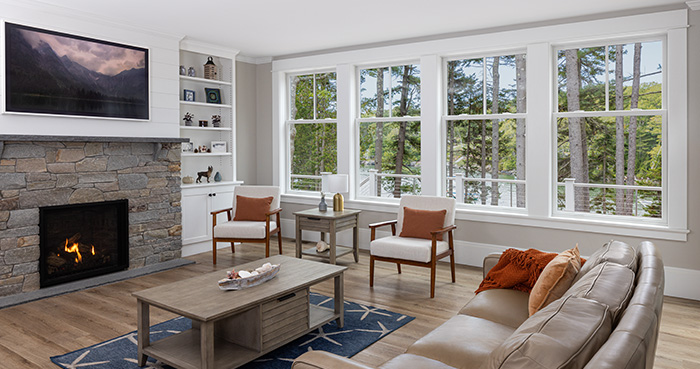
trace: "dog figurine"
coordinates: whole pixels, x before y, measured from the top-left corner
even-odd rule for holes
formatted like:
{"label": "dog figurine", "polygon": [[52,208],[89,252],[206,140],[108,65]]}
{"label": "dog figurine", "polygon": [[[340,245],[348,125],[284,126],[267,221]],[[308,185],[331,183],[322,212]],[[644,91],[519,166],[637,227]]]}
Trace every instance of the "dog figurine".
{"label": "dog figurine", "polygon": [[201,179],[202,177],[206,177],[208,184],[210,181],[210,177],[213,171],[213,167],[211,166],[209,166],[207,171],[198,172],[197,174],[198,176],[196,180],[196,183],[201,183]]}

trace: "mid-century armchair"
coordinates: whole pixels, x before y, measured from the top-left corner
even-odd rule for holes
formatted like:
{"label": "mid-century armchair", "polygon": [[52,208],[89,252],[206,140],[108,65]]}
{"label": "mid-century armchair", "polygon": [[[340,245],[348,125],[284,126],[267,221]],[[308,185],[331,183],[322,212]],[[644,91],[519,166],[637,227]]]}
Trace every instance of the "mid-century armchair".
{"label": "mid-century armchair", "polygon": [[[265,256],[270,257],[270,237],[276,234],[278,239],[279,253],[282,254],[282,245],[280,219],[280,188],[275,186],[235,186],[234,190],[232,207],[211,212],[213,219],[212,223],[213,231],[213,264],[216,264],[217,250],[217,242],[230,242],[231,249],[235,254],[235,242],[258,243],[265,243]],[[217,222],[217,214],[227,212],[227,221],[222,223]]]}
{"label": "mid-century armchair", "polygon": [[[401,198],[397,219],[389,221],[370,224],[371,233],[370,254],[370,288],[374,283],[374,267],[375,261],[382,261],[396,263],[398,271],[401,274],[401,264],[426,267],[431,269],[430,282],[430,297],[433,298],[435,294],[436,265],[437,261],[448,256],[450,257],[452,283],[455,283],[455,269],[453,231],[457,227],[454,225],[456,200],[452,198],[428,196],[416,196],[408,195]],[[384,226],[391,226],[392,236],[376,239],[376,229]],[[442,239],[443,234],[447,234],[447,241]]]}

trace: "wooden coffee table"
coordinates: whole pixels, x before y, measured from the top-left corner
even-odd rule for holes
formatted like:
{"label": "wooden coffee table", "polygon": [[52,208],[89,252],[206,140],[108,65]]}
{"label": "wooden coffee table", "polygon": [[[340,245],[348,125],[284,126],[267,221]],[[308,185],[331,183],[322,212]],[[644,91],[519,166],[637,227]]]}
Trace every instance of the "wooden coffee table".
{"label": "wooden coffee table", "polygon": [[[148,355],[174,367],[190,369],[236,368],[281,346],[333,320],[342,328],[344,321],[343,277],[346,267],[278,255],[235,267],[236,270],[252,270],[267,262],[282,265],[276,277],[258,286],[235,291],[222,291],[216,282],[227,274],[223,270],[133,293],[137,300],[138,350],[138,364],[144,366]],[[192,320],[192,329],[150,343],[150,305],[187,317]],[[334,277],[334,293],[335,305],[333,310],[309,304],[309,287]]]}

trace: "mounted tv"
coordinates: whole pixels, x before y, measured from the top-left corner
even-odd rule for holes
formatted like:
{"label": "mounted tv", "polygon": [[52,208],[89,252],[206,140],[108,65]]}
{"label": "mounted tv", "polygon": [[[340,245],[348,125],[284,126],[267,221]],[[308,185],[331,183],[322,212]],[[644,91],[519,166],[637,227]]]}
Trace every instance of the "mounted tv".
{"label": "mounted tv", "polygon": [[5,112],[14,113],[43,114],[143,120],[149,120],[149,53],[148,49],[5,22],[5,29]]}

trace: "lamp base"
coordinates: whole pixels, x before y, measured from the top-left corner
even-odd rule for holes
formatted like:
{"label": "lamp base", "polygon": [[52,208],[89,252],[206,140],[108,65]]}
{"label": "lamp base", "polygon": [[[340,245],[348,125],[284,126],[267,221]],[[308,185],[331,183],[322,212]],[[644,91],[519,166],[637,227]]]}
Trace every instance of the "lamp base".
{"label": "lamp base", "polygon": [[333,210],[336,211],[343,211],[344,209],[344,199],[341,193],[336,193],[333,198]]}

